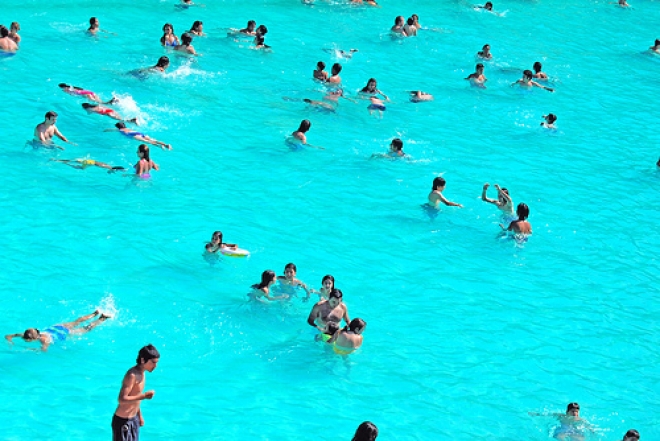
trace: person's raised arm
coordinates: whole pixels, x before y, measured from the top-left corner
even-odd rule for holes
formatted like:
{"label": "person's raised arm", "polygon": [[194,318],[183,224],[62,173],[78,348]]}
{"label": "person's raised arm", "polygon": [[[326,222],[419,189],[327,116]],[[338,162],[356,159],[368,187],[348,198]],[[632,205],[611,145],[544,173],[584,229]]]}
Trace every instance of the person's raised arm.
{"label": "person's raised arm", "polygon": [[487,191],[489,187],[489,183],[485,183],[483,187],[481,198],[483,201],[494,204],[498,205],[498,201],[487,197]]}

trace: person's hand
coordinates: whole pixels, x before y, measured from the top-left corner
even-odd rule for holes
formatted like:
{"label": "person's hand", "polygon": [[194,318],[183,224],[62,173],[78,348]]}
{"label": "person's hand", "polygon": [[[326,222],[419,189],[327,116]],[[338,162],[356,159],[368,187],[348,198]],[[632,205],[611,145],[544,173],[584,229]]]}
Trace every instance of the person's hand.
{"label": "person's hand", "polygon": [[462,208],[463,208],[463,205],[461,204],[457,204],[457,207]]}
{"label": "person's hand", "polygon": [[144,426],[144,420],[140,415],[139,421],[140,427]]}
{"label": "person's hand", "polygon": [[484,190],[487,190],[488,189],[490,184],[489,183],[485,183],[483,187]]}
{"label": "person's hand", "polygon": [[499,184],[496,183],[494,186],[497,190],[500,190],[500,188]]}
{"label": "person's hand", "polygon": [[145,400],[146,399],[152,399],[155,394],[155,391],[153,390],[151,390],[144,393]]}

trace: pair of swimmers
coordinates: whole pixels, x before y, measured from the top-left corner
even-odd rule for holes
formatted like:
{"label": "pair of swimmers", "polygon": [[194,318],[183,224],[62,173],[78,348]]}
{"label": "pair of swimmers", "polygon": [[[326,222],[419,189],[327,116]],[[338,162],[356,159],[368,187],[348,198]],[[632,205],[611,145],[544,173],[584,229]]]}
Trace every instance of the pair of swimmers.
{"label": "pair of swimmers", "polygon": [[317,63],[317,68],[313,72],[313,78],[316,80],[332,84],[341,84],[341,78],[338,74],[341,72],[342,68],[341,64],[337,63],[333,64],[330,77],[327,72],[324,70],[326,66],[322,60]]}
{"label": "pair of swimmers", "polygon": [[[302,288],[306,293],[306,299],[309,299],[311,291],[308,289],[307,285],[296,277],[297,269],[294,263],[288,263],[285,267],[284,272],[284,276],[276,276],[275,272],[271,270],[267,270],[262,273],[260,283],[252,285],[252,291],[248,294],[251,300],[264,302],[265,301],[286,300],[295,294],[295,289]],[[284,289],[281,295],[271,295],[271,286],[278,282]]]}
{"label": "pair of swimmers", "polygon": [[0,25],[0,51],[7,53],[15,53],[19,48],[16,40],[16,36],[20,42],[20,37],[18,37],[18,34],[15,34],[14,38],[11,38],[11,34],[9,29],[7,29],[4,25]]}
{"label": "pair of swimmers", "polygon": [[417,14],[414,14],[406,20],[403,16],[396,16],[394,24],[390,30],[393,35],[404,37],[409,37],[416,36],[418,30],[422,27],[419,23],[419,18]]}

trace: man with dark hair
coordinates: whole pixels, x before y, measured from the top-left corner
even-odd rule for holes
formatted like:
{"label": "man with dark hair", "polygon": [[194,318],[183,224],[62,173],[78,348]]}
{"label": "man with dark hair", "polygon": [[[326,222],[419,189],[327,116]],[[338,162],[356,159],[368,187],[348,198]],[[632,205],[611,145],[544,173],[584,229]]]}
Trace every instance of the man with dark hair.
{"label": "man with dark hair", "polygon": [[11,39],[9,37],[10,31],[4,25],[0,25],[0,51],[11,53],[15,53],[18,49],[17,44]]}
{"label": "man with dark hair", "polygon": [[141,414],[140,401],[153,398],[155,391],[151,390],[142,393],[146,382],[145,375],[145,371],[151,372],[155,369],[160,357],[159,353],[153,345],[150,344],[140,349],[135,366],[128,370],[123,379],[118,399],[119,404],[113,416],[112,423],[113,441],[133,441],[139,439],[139,428],[145,424]]}
{"label": "man with dark hair", "polygon": [[631,429],[627,431],[622,440],[623,441],[639,441],[640,437],[640,435],[638,431],[634,429]]}
{"label": "man with dark hair", "polygon": [[68,139],[58,130],[55,124],[57,120],[58,115],[55,111],[50,111],[45,114],[45,121],[37,125],[34,131],[34,140],[45,145],[53,145],[52,140],[53,136],[57,136],[65,142],[69,143]]}

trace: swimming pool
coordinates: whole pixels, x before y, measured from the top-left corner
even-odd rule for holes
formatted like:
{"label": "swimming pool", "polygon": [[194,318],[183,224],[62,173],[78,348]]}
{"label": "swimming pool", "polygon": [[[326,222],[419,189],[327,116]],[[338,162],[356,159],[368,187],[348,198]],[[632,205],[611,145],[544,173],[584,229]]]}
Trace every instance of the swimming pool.
{"label": "swimming pool", "polygon": [[[89,2],[37,1],[5,5],[4,20],[21,22],[23,42],[19,54],[1,60],[3,190],[0,199],[3,221],[2,328],[8,333],[74,319],[100,305],[117,316],[86,336],[39,354],[20,344],[0,350],[3,440],[108,438],[121,379],[142,346],[151,342],[162,352],[159,366],[146,380],[157,396],[143,404],[143,439],[198,438],[286,440],[295,438],[350,439],[358,423],[369,419],[379,426],[381,439],[550,439],[557,421],[549,417],[531,418],[526,412],[560,412],[573,400],[596,429],[591,439],[618,440],[628,428],[637,428],[645,440],[657,439],[657,279],[660,250],[658,196],[657,70],[660,59],[645,52],[657,36],[658,1],[634,0],[632,11],[594,0],[575,5],[517,0],[494,2],[504,18],[472,10],[470,2],[384,2],[381,8],[355,8],[318,1],[312,6],[281,0],[205,2],[207,7],[180,11],[170,1],[112,2],[112,8]],[[296,299],[286,305],[248,305],[246,293],[265,268],[281,273],[288,261],[298,264],[298,277],[317,289],[324,274],[333,274],[352,316],[367,320],[364,347],[343,359],[317,343],[306,319],[312,304]],[[145,121],[139,130],[173,145],[173,151],[151,150],[161,170],[140,182],[93,167],[77,170],[48,159],[88,157],[124,167],[135,163],[137,142],[107,131],[115,121],[83,112],[80,101],[59,91],[60,82],[86,87],[109,99],[114,92],[121,97],[120,113]],[[343,63],[342,77],[350,98],[373,77],[391,100],[381,119],[367,112],[368,101],[342,101],[336,113],[319,112],[294,99],[321,99],[323,88],[309,79],[318,60]],[[508,187],[515,201],[529,204],[534,235],[523,247],[498,238],[498,210],[479,199],[484,182]],[[204,55],[195,61],[173,55],[169,73],[141,81],[125,72],[154,64],[166,52],[159,43],[163,23],[171,22],[178,36],[199,19],[209,35],[192,43]],[[36,150],[23,146],[47,110],[59,112],[58,128],[74,143],[63,151]],[[250,50],[247,43],[226,38],[227,27],[243,27],[250,18],[267,25],[272,54]],[[206,260],[201,253],[212,232],[219,229],[227,240],[251,251],[249,259]],[[556,93],[508,87],[535,61],[542,62]],[[465,206],[443,208],[434,219],[421,209],[435,176],[447,179],[446,197]],[[429,28],[414,39],[394,41],[386,34],[396,15],[414,14]],[[472,89],[463,79],[474,70],[474,54],[488,42],[496,59],[486,64],[487,90]],[[283,142],[304,118],[312,121],[308,142],[326,148],[291,151]],[[411,160],[371,160],[372,154],[386,151],[393,137],[400,137]],[[83,34],[91,15],[114,34],[91,38]],[[406,91],[421,89],[433,94],[434,102],[410,104]],[[542,130],[538,125],[549,111],[558,115],[557,132]],[[323,49],[360,49],[349,61]]]}

